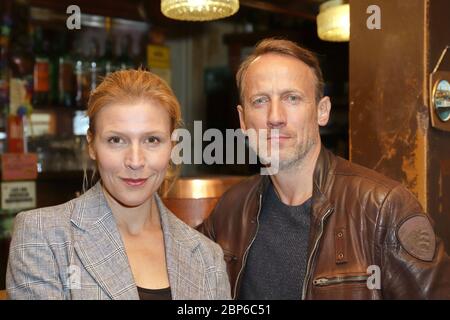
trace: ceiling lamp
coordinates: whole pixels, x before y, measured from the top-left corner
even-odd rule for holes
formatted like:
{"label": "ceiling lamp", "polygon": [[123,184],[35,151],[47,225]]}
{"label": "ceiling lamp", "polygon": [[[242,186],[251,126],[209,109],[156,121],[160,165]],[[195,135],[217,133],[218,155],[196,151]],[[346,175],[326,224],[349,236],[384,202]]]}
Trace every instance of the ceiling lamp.
{"label": "ceiling lamp", "polygon": [[350,7],[346,0],[331,0],[320,5],[320,11],[317,17],[317,25],[318,35],[320,39],[327,41],[340,42],[349,41],[350,35]]}
{"label": "ceiling lamp", "polygon": [[193,21],[205,21],[223,18],[233,15],[239,10],[239,0],[161,0],[161,11],[166,17],[178,20]]}

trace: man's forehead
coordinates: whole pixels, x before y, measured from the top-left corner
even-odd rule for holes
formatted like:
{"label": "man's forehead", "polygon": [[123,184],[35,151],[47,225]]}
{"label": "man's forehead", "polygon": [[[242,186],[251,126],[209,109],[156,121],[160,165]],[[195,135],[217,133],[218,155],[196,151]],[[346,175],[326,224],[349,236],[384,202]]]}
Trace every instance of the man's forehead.
{"label": "man's forehead", "polygon": [[315,76],[311,69],[305,64],[299,60],[293,59],[294,64],[290,63],[285,64],[279,59],[280,63],[276,60],[266,61],[260,60],[265,58],[261,56],[259,61],[254,61],[255,64],[249,67],[243,81],[244,87],[253,87],[254,90],[257,87],[266,85],[270,83],[270,84],[278,86],[286,85],[293,86],[303,86],[307,83],[311,83],[314,85]]}
{"label": "man's forehead", "polygon": [[260,65],[264,65],[267,63],[266,60],[272,60],[270,65],[277,64],[277,67],[281,67],[285,64],[297,64],[298,68],[307,70],[312,71],[310,67],[305,63],[301,60],[293,56],[287,55],[288,54],[276,53],[266,53],[264,54],[259,56],[254,59],[249,65],[247,70],[251,69],[253,67],[251,66]]}
{"label": "man's forehead", "polygon": [[249,79],[249,74],[251,79],[250,82],[253,82],[261,77],[265,77],[269,78],[273,76],[278,76],[280,81],[285,77],[303,79],[314,80],[315,76],[313,71],[310,67],[300,60],[290,56],[279,54],[274,54],[270,53],[257,57],[249,66],[243,77],[243,86],[248,85]]}

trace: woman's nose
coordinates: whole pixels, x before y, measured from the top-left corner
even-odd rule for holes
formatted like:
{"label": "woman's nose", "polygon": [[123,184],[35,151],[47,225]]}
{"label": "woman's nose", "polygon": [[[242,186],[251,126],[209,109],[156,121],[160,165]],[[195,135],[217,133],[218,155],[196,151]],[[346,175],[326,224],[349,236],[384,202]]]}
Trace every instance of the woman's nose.
{"label": "woman's nose", "polygon": [[132,145],[128,151],[126,155],[125,162],[125,166],[131,169],[136,170],[140,169],[141,168],[145,165],[144,154],[142,148],[138,145]]}

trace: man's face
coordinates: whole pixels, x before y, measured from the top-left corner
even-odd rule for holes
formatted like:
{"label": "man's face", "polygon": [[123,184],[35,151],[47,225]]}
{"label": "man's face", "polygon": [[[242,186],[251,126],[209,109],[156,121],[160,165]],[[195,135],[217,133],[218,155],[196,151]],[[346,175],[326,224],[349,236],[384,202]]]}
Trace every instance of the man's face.
{"label": "man's face", "polygon": [[[262,129],[267,129],[267,147],[269,151],[272,143],[276,140],[279,146],[279,168],[283,170],[299,164],[312,148],[320,143],[319,126],[327,125],[330,109],[329,97],[325,97],[317,104],[315,100],[315,91],[316,79],[311,69],[301,61],[292,57],[276,54],[265,54],[253,61],[248,68],[243,80],[243,105],[238,107],[241,129],[245,131],[252,129],[258,131]],[[276,135],[274,129],[279,129]]]}

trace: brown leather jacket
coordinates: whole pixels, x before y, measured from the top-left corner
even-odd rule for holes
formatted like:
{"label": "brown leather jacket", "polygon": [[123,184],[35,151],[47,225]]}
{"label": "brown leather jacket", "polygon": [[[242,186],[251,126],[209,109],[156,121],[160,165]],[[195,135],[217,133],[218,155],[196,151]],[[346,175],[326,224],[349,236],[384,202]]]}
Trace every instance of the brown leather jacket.
{"label": "brown leather jacket", "polygon": [[[413,195],[402,185],[371,170],[352,163],[334,155],[322,147],[314,172],[313,200],[307,269],[301,299],[450,299],[450,259],[446,254],[442,243],[435,235],[429,218]],[[208,219],[198,229],[222,246],[224,252],[231,284],[232,296],[237,299],[248,252],[257,233],[259,214],[264,190],[270,179],[266,176],[254,176],[233,187],[225,193]],[[376,281],[378,274],[380,282]]]}

